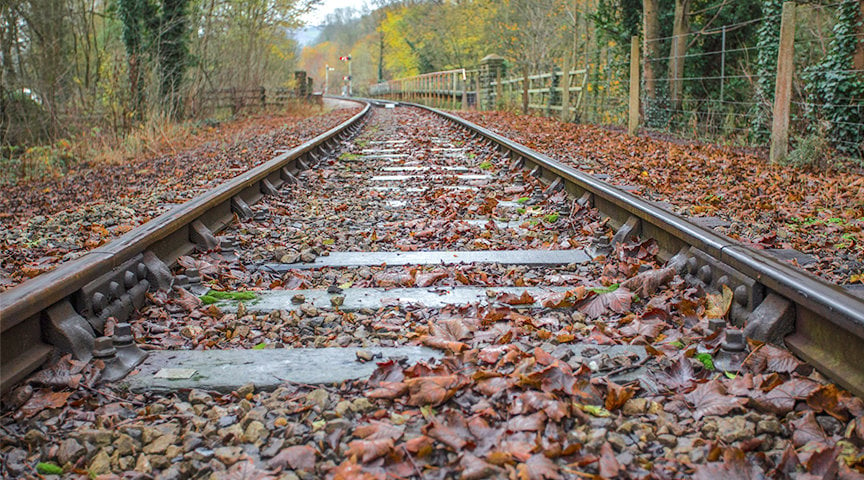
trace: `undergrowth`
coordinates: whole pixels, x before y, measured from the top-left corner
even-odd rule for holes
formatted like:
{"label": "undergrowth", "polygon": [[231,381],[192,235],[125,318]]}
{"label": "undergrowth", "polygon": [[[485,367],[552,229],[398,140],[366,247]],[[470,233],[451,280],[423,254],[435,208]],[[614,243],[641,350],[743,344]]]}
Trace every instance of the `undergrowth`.
{"label": "undergrowth", "polygon": [[[66,174],[70,170],[77,167],[90,167],[104,165],[119,165],[144,156],[153,156],[168,152],[172,153],[189,146],[189,142],[195,134],[219,125],[222,121],[209,118],[177,122],[164,115],[154,115],[149,119],[125,132],[119,132],[113,129],[94,126],[79,134],[47,144],[27,147],[9,146],[0,146],[0,185],[41,180]],[[290,105],[279,108],[279,115],[299,115],[308,116],[311,112],[300,105]],[[232,116],[225,120],[236,121],[246,116]]]}

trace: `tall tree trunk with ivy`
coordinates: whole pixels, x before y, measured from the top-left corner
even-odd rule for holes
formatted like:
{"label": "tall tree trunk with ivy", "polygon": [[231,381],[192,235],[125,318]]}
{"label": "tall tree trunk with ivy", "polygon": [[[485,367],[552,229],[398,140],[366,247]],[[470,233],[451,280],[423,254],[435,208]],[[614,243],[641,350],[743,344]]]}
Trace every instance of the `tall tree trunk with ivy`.
{"label": "tall tree trunk with ivy", "polygon": [[754,73],[755,79],[754,105],[751,114],[751,128],[750,133],[751,141],[758,142],[766,142],[770,135],[770,127],[774,96],[782,9],[783,0],[764,0],[762,4],[762,11],[763,19],[758,31],[756,69]]}
{"label": "tall tree trunk with ivy", "polygon": [[864,77],[855,66],[855,58],[860,42],[858,35],[860,9],[859,2],[855,0],[848,0],[837,6],[837,17],[828,51],[822,62],[806,69],[804,75],[808,109],[805,116],[810,120],[809,129],[811,134],[824,135],[831,144],[839,150],[847,153],[860,155],[864,154],[864,130],[861,126],[864,122]]}
{"label": "tall tree trunk with ivy", "polygon": [[668,69],[670,100],[673,110],[679,110],[683,92],[683,81],[685,66],[686,53],[688,42],[688,36],[690,27],[689,20],[690,0],[675,0],[675,5],[673,27],[673,38],[671,39],[670,54],[670,63]]}
{"label": "tall tree trunk with ivy", "polygon": [[188,24],[187,9],[190,0],[162,0],[162,10],[157,38],[158,46],[159,94],[163,113],[173,118],[178,119],[182,117],[182,106],[181,85],[184,74],[188,66],[187,37]]}
{"label": "tall tree trunk with ivy", "polygon": [[128,74],[129,80],[131,103],[130,108],[132,117],[137,120],[142,120],[144,112],[144,88],[142,63],[144,59],[145,27],[143,20],[152,14],[145,0],[118,0],[118,13],[123,25],[122,35],[127,57]]}

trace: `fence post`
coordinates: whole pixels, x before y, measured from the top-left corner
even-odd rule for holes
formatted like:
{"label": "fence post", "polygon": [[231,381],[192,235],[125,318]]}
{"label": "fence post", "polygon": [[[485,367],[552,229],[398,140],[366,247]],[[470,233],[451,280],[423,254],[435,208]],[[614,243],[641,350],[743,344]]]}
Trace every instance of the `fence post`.
{"label": "fence post", "polygon": [[468,110],[468,75],[467,71],[463,71],[462,79],[461,108],[463,111]]}
{"label": "fence post", "polygon": [[563,75],[563,81],[561,84],[562,91],[561,98],[561,111],[560,120],[565,123],[569,121],[569,103],[570,97],[569,93],[570,85],[570,72],[571,68],[570,61],[570,54],[566,52],[564,56]]}
{"label": "fence post", "polygon": [[781,162],[786,158],[788,147],[788,133],[794,64],[795,3],[791,0],[783,3],[781,22],[773,112],[770,153],[769,157],[771,162]]}
{"label": "fence post", "polygon": [[639,123],[639,68],[640,64],[639,53],[639,40],[638,36],[631,36],[631,43],[630,68],[629,97],[629,107],[628,130],[629,135],[634,136],[637,134]]}
{"label": "fence post", "polygon": [[528,66],[526,64],[523,68],[523,80],[522,103],[522,113],[527,115],[529,106],[529,82],[530,82],[528,70]]}

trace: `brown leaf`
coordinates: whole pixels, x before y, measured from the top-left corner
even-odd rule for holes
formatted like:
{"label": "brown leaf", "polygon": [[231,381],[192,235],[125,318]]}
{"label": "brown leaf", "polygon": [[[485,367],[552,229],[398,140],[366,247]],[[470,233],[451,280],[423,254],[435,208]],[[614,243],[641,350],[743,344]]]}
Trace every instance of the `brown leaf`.
{"label": "brown leaf", "polygon": [[384,399],[391,400],[399,397],[408,392],[408,386],[402,382],[380,382],[378,387],[370,391],[366,392],[365,396],[369,398],[378,399]]}
{"label": "brown leaf", "polygon": [[40,389],[35,391],[28,401],[19,410],[24,416],[29,418],[47,408],[60,408],[66,405],[67,399],[75,392],[55,392],[49,389]]}
{"label": "brown leaf", "polygon": [[746,399],[729,396],[727,396],[723,385],[718,380],[713,380],[699,385],[691,392],[684,396],[688,403],[694,406],[693,416],[697,420],[707,415],[725,415],[734,409],[742,406],[746,403]]}
{"label": "brown leaf", "polygon": [[776,347],[769,344],[764,344],[756,351],[750,355],[744,365],[750,368],[753,373],[769,373],[773,372],[780,373],[792,373],[802,364],[791,352]]}
{"label": "brown leaf", "polygon": [[583,286],[577,286],[579,287],[562,292],[552,292],[540,299],[540,304],[545,308],[568,308],[573,307],[575,303],[584,299],[587,295],[587,289]]}
{"label": "brown leaf", "polygon": [[376,440],[385,439],[398,440],[402,435],[405,429],[404,425],[400,426],[394,425],[390,423],[378,421],[373,421],[368,424],[359,426],[354,430],[353,434],[354,436],[368,440]]}
{"label": "brown leaf", "polygon": [[654,269],[639,274],[621,283],[621,286],[637,294],[643,298],[647,298],[654,294],[659,289],[673,279],[676,273],[675,269],[671,267]]}
{"label": "brown leaf", "polygon": [[440,270],[430,272],[426,273],[420,273],[416,275],[415,281],[417,287],[428,287],[440,280],[449,277],[448,271]]}
{"label": "brown leaf", "polygon": [[364,471],[361,465],[357,464],[355,460],[349,459],[342,462],[340,465],[329,472],[330,477],[334,480],[379,480],[383,478]]}
{"label": "brown leaf", "polygon": [[316,453],[315,449],[307,445],[298,445],[286,448],[282,450],[274,457],[268,461],[268,466],[271,468],[291,469],[296,470],[302,470],[310,472],[314,470],[315,466]]}
{"label": "brown leaf", "polygon": [[561,478],[558,466],[551,460],[542,454],[534,454],[525,463],[521,464],[517,467],[518,477],[521,480],[551,480]]}
{"label": "brown leaf", "polygon": [[749,462],[742,450],[735,448],[729,448],[723,453],[724,457],[722,462],[710,462],[698,466],[693,477],[694,480],[716,480],[720,479],[741,480],[763,480],[767,478],[759,467],[754,463]]}
{"label": "brown leaf", "polygon": [[536,300],[525,290],[521,295],[517,295],[512,293],[507,293],[503,292],[499,293],[496,297],[496,301],[507,304],[512,305],[522,305],[533,304]]}
{"label": "brown leaf", "polygon": [[378,440],[359,440],[353,441],[348,444],[349,449],[346,454],[349,457],[355,457],[359,458],[361,462],[366,463],[388,454],[392,450],[394,443],[392,439],[380,439]]}
{"label": "brown leaf", "polygon": [[456,375],[448,375],[444,376],[428,376],[408,379],[404,382],[408,387],[410,396],[408,404],[414,406],[422,406],[429,405],[436,406],[442,404],[454,395],[464,384],[464,379]]}
{"label": "brown leaf", "polygon": [[816,390],[819,385],[810,380],[799,378],[794,378],[777,386],[766,393],[762,393],[758,390],[753,392],[753,398],[758,407],[779,415],[784,415],[793,410],[797,401],[805,399]]}
{"label": "brown leaf", "polygon": [[807,411],[800,419],[789,422],[792,428],[793,436],[792,440],[794,445],[799,448],[810,442],[815,442],[824,444],[828,442],[828,438],[820,424],[816,421],[815,414],[811,411]]}
{"label": "brown leaf", "polygon": [[661,372],[658,372],[653,374],[658,382],[672,391],[676,391],[685,390],[690,387],[695,379],[695,371],[689,359],[681,356],[671,367]]}
{"label": "brown leaf", "polygon": [[657,320],[645,320],[635,319],[619,330],[620,334],[626,337],[642,336],[650,340],[654,339],[667,327],[667,323]]}
{"label": "brown leaf", "polygon": [[610,380],[606,380],[607,388],[607,394],[605,402],[605,408],[611,412],[620,408],[630,399],[635,395],[635,388],[627,386],[621,386]]}
{"label": "brown leaf", "polygon": [[201,306],[202,302],[199,298],[189,292],[185,289],[180,287],[174,287],[174,291],[176,295],[174,302],[188,312],[192,311],[198,307]]}
{"label": "brown leaf", "polygon": [[455,451],[460,451],[467,443],[465,439],[467,431],[465,428],[453,427],[436,420],[429,424],[425,432],[426,435],[439,441],[446,445]]}
{"label": "brown leaf", "polygon": [[462,469],[461,479],[466,480],[478,480],[501,475],[499,474],[503,473],[501,469],[481,459],[470,453],[464,453],[460,461],[460,465]]}
{"label": "brown leaf", "polygon": [[619,286],[613,291],[606,292],[597,294],[593,297],[588,299],[584,304],[579,307],[579,310],[592,318],[597,318],[605,314],[610,311],[616,313],[627,313],[630,308],[632,297],[632,292],[626,288]]}
{"label": "brown leaf", "polygon": [[816,413],[825,412],[843,422],[848,421],[848,416],[840,403],[840,391],[835,384],[830,384],[826,385],[821,385],[807,397],[807,403]]}
{"label": "brown leaf", "polygon": [[721,294],[710,294],[706,295],[706,301],[705,318],[724,318],[731,307],[733,296],[733,291],[728,287],[724,283]]}
{"label": "brown leaf", "polygon": [[599,461],[599,475],[602,477],[612,479],[617,477],[622,468],[616,457],[610,444],[607,442],[601,446],[601,455]]}
{"label": "brown leaf", "polygon": [[541,411],[530,415],[518,415],[510,418],[507,424],[507,430],[512,431],[538,431],[542,429],[547,416]]}

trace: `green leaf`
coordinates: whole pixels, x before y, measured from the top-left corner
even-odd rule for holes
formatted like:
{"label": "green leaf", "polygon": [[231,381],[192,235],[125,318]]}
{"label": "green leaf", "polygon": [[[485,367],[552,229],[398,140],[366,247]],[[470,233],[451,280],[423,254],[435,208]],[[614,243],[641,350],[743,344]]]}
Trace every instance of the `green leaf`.
{"label": "green leaf", "polygon": [[420,410],[422,415],[427,421],[431,421],[431,420],[435,415],[436,413],[434,409],[431,405],[425,405],[420,408]]}
{"label": "green leaf", "polygon": [[48,475],[58,475],[63,473],[63,468],[52,463],[40,462],[36,465],[36,469],[39,474]]}
{"label": "green leaf", "polygon": [[252,349],[255,350],[261,350],[265,349],[267,345],[266,342],[262,342],[260,343],[255,345]]}
{"label": "green leaf", "polygon": [[597,294],[611,293],[615,291],[619,288],[619,283],[615,283],[607,287],[591,287],[587,289],[587,290]]}
{"label": "green leaf", "polygon": [[517,203],[522,204],[523,204],[529,201],[530,199],[530,197],[520,197],[517,201]]}
{"label": "green leaf", "polygon": [[554,223],[560,218],[560,214],[558,212],[554,212],[556,213],[549,214],[545,216],[545,220],[550,223]]}
{"label": "green leaf", "polygon": [[603,407],[594,405],[586,405],[575,403],[574,405],[578,408],[593,416],[598,417],[607,417],[611,416],[611,412]]}
{"label": "green leaf", "polygon": [[322,243],[324,245],[333,245],[335,242],[335,240],[330,238],[323,240]]}
{"label": "green leaf", "polygon": [[735,379],[737,376],[737,374],[729,372],[724,372],[725,376],[730,379]]}

